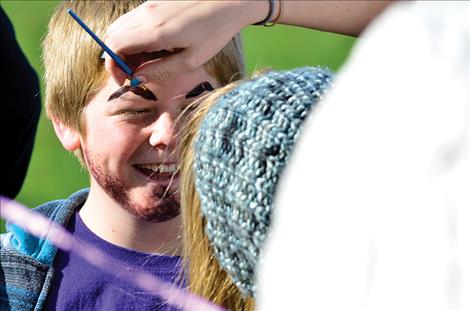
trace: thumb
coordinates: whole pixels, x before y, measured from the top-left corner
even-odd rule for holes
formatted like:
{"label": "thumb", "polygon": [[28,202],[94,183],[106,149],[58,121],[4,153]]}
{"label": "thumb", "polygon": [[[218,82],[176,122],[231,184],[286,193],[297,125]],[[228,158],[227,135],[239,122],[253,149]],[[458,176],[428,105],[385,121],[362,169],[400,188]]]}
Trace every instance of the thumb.
{"label": "thumb", "polygon": [[187,48],[177,53],[172,54],[159,59],[147,62],[141,65],[135,70],[133,78],[138,80],[143,83],[151,81],[157,81],[175,77],[182,74],[194,71],[202,66],[206,62],[198,60]]}

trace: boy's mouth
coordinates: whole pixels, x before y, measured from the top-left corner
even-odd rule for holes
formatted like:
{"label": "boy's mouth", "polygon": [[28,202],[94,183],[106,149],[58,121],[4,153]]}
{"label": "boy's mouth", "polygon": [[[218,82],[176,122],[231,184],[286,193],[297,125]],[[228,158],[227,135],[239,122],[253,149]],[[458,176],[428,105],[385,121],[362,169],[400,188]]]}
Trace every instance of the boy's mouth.
{"label": "boy's mouth", "polygon": [[177,177],[179,172],[179,167],[176,163],[165,164],[162,163],[158,164],[137,164],[133,165],[134,168],[149,178],[156,181],[161,181]]}

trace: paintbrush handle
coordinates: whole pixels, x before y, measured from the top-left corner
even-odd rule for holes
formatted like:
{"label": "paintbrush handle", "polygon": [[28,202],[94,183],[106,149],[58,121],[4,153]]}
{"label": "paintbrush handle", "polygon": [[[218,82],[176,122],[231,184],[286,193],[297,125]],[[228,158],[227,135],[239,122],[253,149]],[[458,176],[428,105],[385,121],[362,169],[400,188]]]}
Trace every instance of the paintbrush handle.
{"label": "paintbrush handle", "polygon": [[126,74],[130,77],[131,77],[133,73],[129,66],[116,54],[90,29],[75,13],[70,7],[67,11],[82,28],[99,44]]}

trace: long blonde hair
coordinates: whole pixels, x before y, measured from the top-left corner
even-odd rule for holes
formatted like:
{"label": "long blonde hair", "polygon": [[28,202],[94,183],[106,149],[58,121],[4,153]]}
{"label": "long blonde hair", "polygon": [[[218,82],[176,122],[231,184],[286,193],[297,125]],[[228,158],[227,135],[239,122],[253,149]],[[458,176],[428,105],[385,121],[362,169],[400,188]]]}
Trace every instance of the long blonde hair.
{"label": "long blonde hair", "polygon": [[183,122],[182,138],[180,142],[181,154],[180,179],[181,211],[183,226],[183,256],[186,268],[186,275],[188,287],[190,291],[210,301],[230,310],[243,310],[250,311],[255,309],[255,300],[250,297],[244,297],[228,275],[221,267],[214,256],[214,252],[204,231],[205,221],[201,213],[200,199],[195,187],[195,178],[193,168],[195,154],[193,146],[198,133],[199,126],[207,112],[219,97],[237,86],[241,82],[234,82],[193,103],[192,107],[196,107]]}

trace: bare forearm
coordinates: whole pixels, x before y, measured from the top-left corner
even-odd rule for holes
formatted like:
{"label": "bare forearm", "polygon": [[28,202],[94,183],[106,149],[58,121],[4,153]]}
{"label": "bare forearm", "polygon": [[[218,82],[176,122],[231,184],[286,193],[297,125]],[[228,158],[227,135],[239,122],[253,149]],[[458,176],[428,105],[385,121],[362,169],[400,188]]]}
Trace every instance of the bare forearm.
{"label": "bare forearm", "polygon": [[[394,1],[389,0],[385,1],[304,1],[284,0],[282,3],[282,12],[278,23],[294,25],[319,30],[344,34],[353,36],[357,36],[362,32],[372,19],[380,13],[387,6]],[[277,0],[275,5],[280,6]]]}
{"label": "bare forearm", "polygon": [[[184,72],[193,71],[204,64],[229,42],[232,37],[245,27],[266,20],[272,1],[267,0],[165,1],[148,1],[116,20],[109,28],[105,37],[106,44],[117,53],[122,56],[166,50],[179,52],[151,64],[137,68],[135,73],[141,81],[158,80],[179,75]],[[323,31],[340,33],[357,37],[373,19],[388,5],[394,1],[315,1],[275,0],[273,17],[280,16],[277,22],[283,24],[294,25]],[[125,82],[126,76],[109,57],[106,57],[106,68],[120,85]],[[280,15],[279,7],[283,7]]]}

